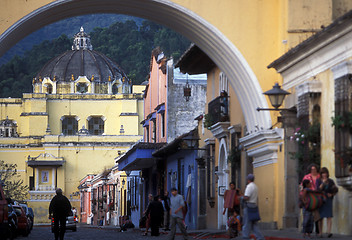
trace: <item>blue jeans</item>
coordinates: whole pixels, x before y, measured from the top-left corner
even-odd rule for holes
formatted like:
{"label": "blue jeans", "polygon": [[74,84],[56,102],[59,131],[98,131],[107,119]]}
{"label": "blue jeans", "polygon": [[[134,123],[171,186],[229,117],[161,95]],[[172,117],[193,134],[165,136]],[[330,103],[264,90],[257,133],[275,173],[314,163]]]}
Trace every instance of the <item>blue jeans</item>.
{"label": "blue jeans", "polygon": [[314,224],[314,220],[312,212],[308,211],[304,208],[302,208],[303,210],[303,223],[302,232],[305,233],[312,233]]}
{"label": "blue jeans", "polygon": [[242,239],[250,239],[250,232],[253,231],[253,233],[255,236],[257,240],[265,240],[265,239],[263,235],[260,231],[257,220],[256,222],[249,221],[247,208],[246,206],[243,210],[244,215],[243,220],[243,222],[242,237],[243,235]]}

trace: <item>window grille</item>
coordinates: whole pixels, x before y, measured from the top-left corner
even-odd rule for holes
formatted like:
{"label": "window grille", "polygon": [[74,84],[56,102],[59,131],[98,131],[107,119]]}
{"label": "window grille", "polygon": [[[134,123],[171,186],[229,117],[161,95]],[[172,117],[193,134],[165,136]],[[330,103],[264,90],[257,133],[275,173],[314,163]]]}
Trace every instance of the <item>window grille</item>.
{"label": "window grille", "polygon": [[88,130],[91,135],[102,135],[104,132],[104,122],[102,118],[100,117],[90,117],[88,121]]}
{"label": "window grille", "polygon": [[65,135],[76,135],[78,131],[78,122],[74,116],[67,116],[63,118],[62,123],[62,133]]}

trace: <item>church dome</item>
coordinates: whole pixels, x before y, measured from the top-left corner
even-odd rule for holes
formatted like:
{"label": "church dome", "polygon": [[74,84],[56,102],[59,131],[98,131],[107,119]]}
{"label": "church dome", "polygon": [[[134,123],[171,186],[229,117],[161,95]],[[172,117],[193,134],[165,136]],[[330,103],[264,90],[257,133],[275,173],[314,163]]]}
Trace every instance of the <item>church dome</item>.
{"label": "church dome", "polygon": [[86,33],[84,31],[83,27],[81,27],[80,32],[75,35],[72,47],[72,50],[66,52],[48,61],[42,69],[37,73],[36,79],[43,79],[47,77],[58,82],[62,81],[67,82],[72,81],[72,79],[76,79],[80,76],[86,76],[89,80],[94,79],[95,82],[105,82],[117,80],[124,78],[127,80],[127,76],[119,66],[106,56],[103,54],[93,50],[90,40],[90,36]]}

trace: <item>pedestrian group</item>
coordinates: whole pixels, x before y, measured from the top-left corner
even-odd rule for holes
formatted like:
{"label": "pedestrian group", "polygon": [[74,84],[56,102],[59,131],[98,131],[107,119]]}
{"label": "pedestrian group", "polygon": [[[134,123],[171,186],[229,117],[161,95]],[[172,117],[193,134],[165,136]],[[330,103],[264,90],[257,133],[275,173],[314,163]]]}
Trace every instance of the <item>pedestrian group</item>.
{"label": "pedestrian group", "polygon": [[[333,199],[338,192],[338,188],[333,180],[329,178],[329,172],[325,166],[319,171],[318,165],[312,164],[308,167],[308,172],[303,178],[300,186],[301,188],[299,196],[299,207],[302,208],[303,221],[302,228],[303,238],[311,238],[314,227],[317,237],[323,237],[323,220],[326,219],[327,233],[328,238],[332,237],[331,229],[332,225]],[[223,215],[227,214],[228,233],[230,238],[236,238],[241,234],[243,239],[251,239],[251,231],[254,234],[257,240],[263,240],[265,239],[259,228],[258,223],[260,217],[258,203],[258,186],[254,183],[255,177],[252,173],[247,175],[247,185],[243,194],[240,189],[236,187],[234,182],[229,183],[229,189],[224,192],[224,206]],[[160,236],[159,228],[162,226],[164,231],[170,231],[168,240],[175,240],[176,225],[180,230],[184,239],[188,239],[187,227],[185,223],[185,219],[187,212],[187,203],[182,195],[178,194],[177,188],[172,188],[170,197],[168,192],[164,192],[164,196],[158,196],[148,195],[149,202],[140,221],[140,228],[145,227],[145,231],[142,235],[147,236],[150,227],[151,231],[151,236]],[[53,222],[53,231],[55,235],[55,240],[64,240],[66,218],[71,211],[71,205],[68,199],[63,195],[62,191],[59,187],[56,191],[56,195],[52,200],[49,207],[49,217]],[[93,223],[94,214],[91,212],[88,219]],[[76,216],[76,209],[73,208],[73,212]]]}

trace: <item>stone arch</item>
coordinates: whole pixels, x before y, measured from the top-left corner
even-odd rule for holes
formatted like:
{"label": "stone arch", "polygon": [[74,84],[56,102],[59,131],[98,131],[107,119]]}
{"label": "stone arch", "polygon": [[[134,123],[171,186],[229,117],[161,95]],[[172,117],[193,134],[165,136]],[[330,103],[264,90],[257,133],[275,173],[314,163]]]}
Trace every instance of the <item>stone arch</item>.
{"label": "stone arch", "polygon": [[[218,185],[219,187],[223,187],[227,188],[229,184],[229,173],[227,161],[228,156],[227,151],[227,143],[226,138],[221,138],[220,141],[219,145],[218,170],[217,174],[218,176]],[[227,222],[227,220],[226,215],[220,214],[223,212],[224,206],[224,197],[223,195],[219,193],[218,196],[218,227],[219,229],[224,228],[226,228]]]}
{"label": "stone arch", "polygon": [[271,125],[270,113],[266,111],[256,112],[257,107],[268,108],[266,98],[262,94],[262,90],[256,77],[249,65],[242,55],[232,42],[215,27],[193,12],[186,8],[167,0],[155,0],[151,1],[139,0],[88,0],[82,1],[62,0],[58,0],[41,7],[27,15],[15,23],[0,36],[0,56],[4,54],[11,46],[32,32],[39,29],[44,26],[62,19],[79,15],[97,13],[116,13],[136,16],[150,20],[167,26],[183,35],[194,43],[199,47],[218,65],[228,78],[240,102],[245,119],[247,127],[249,133],[264,129],[269,129]]}

